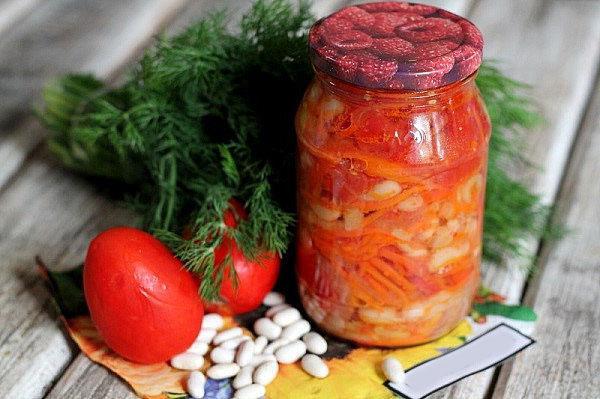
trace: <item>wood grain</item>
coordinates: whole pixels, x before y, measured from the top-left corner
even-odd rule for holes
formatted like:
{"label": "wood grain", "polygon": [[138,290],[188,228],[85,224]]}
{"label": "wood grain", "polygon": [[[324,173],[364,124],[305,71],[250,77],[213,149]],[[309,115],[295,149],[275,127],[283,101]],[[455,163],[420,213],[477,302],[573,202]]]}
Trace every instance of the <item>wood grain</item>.
{"label": "wood grain", "polygon": [[31,117],[32,102],[37,102],[42,85],[55,76],[69,72],[94,72],[103,77],[107,77],[128,62],[139,50],[187,0],[138,0],[126,1],[108,0],[100,2],[91,0],[56,0],[38,4],[35,10],[2,36],[0,43],[0,138],[0,152],[2,163],[0,170],[0,187],[17,171],[23,161],[44,136],[44,131],[36,126]]}
{"label": "wood grain", "polygon": [[[568,2],[533,0],[514,2],[498,2],[491,0],[486,0],[478,2],[470,17],[481,29],[486,40],[485,53],[486,58],[498,59],[501,68],[511,77],[529,83],[532,87],[531,95],[539,105],[547,121],[541,129],[528,133],[524,152],[532,162],[541,167],[516,169],[514,173],[522,179],[549,204],[553,203],[589,94],[593,86],[599,57],[600,29],[600,4],[595,2],[575,1]],[[485,285],[507,296],[509,302],[516,303],[520,301],[527,278],[523,270],[523,260],[511,259],[504,268],[485,264],[483,280]],[[486,397],[495,370],[489,370],[470,377],[438,394],[435,398],[481,398]],[[527,241],[529,253],[535,256],[539,243],[539,236]],[[576,20],[578,24],[564,24],[559,21]]]}
{"label": "wood grain", "polygon": [[12,27],[16,25],[28,14],[44,0],[0,0],[0,35]]}
{"label": "wood grain", "polygon": [[[40,152],[27,156],[44,135],[24,110],[46,77],[72,69],[88,69],[108,76],[124,64],[143,41],[127,42],[114,54],[105,52],[112,45],[128,38],[115,33],[120,26],[134,21],[154,23],[151,18],[164,12],[135,14],[136,1],[114,4],[114,8],[125,7],[124,16],[98,3],[60,0],[42,7],[23,21],[29,28],[18,27],[0,40],[0,93],[4,97],[0,107],[0,157],[6,155],[9,161],[0,168],[0,186],[10,178],[10,183],[0,194],[0,263],[9,273],[0,273],[0,319],[9,321],[0,327],[0,397],[41,397],[73,356],[73,349],[64,335],[48,302],[48,295],[31,268],[34,253],[43,253],[50,262],[65,266],[80,260],[90,237],[101,228],[128,220],[132,216],[117,208],[90,188],[88,184],[60,170]],[[504,69],[513,76],[530,82],[548,120],[547,127],[527,137],[533,149],[533,161],[544,166],[546,171],[522,176],[551,203],[555,196],[572,141],[591,87],[598,56],[600,10],[594,2],[546,2],[542,1],[500,2],[490,0],[480,2],[471,15],[484,32],[487,42],[486,55],[503,60]],[[128,389],[116,378],[80,355],[50,392],[49,397],[72,398],[132,397]],[[579,370],[565,364],[552,363],[548,374],[543,374],[545,366],[555,359],[545,353],[535,353],[536,374],[540,380],[564,375],[566,384],[557,383],[542,392],[551,394],[573,392],[590,393],[572,386],[588,379],[587,375],[580,379]],[[486,283],[515,301],[520,298],[525,279],[511,262],[512,271],[488,267],[485,277]],[[589,295],[580,299],[568,297],[563,306],[583,316],[573,320],[579,331],[568,330],[567,315],[559,321],[569,334],[597,343],[586,335],[597,330],[598,315],[579,307],[590,303]],[[435,397],[470,398],[486,397],[492,374],[488,372],[474,376]],[[535,391],[523,392],[528,366],[518,359],[514,367],[521,377],[513,377],[507,367],[502,373],[496,397],[520,397]],[[545,272],[538,282],[550,297],[535,295],[529,300],[546,313],[547,326],[540,325],[540,332],[555,334],[549,312],[563,303],[550,291]],[[315,8],[322,16],[345,2],[318,1]],[[469,7],[466,2],[454,1],[443,5],[463,15]],[[80,3],[88,5],[91,16],[79,17],[70,9]],[[576,275],[581,264],[555,262],[559,271],[565,269]],[[140,38],[151,31],[139,26],[126,31]],[[589,350],[587,363],[598,367],[597,352]],[[189,8],[201,14],[207,11],[201,2],[193,2]],[[582,349],[565,340],[564,332],[560,341],[564,349]],[[35,28],[46,26],[45,31],[53,40],[48,40],[35,33]],[[83,27],[95,32],[73,39],[74,33]],[[585,217],[598,216],[589,211],[593,205],[587,204]],[[533,239],[529,246],[534,253],[539,241]],[[32,49],[17,49],[23,44],[34,43]],[[187,23],[181,21],[173,29],[179,29]],[[586,358],[575,357],[578,366]],[[114,62],[103,62],[105,57],[113,57]],[[25,159],[26,166],[14,175]],[[592,318],[586,327],[586,314]],[[578,24],[564,24],[571,19]]]}
{"label": "wood grain", "polygon": [[93,362],[85,356],[80,355],[70,366],[62,377],[60,381],[73,381],[77,384],[67,384],[59,383],[55,387],[46,397],[48,399],[73,399],[106,398],[133,399],[137,397],[129,387],[117,377],[105,368]]}
{"label": "wood grain", "polygon": [[433,5],[447,10],[463,16],[467,16],[471,8],[477,0],[426,0],[418,2],[421,3]]}
{"label": "wood grain", "polygon": [[600,287],[600,196],[598,150],[600,146],[600,80],[596,87],[595,94],[582,125],[561,191],[557,201],[556,212],[557,219],[571,227],[572,231],[559,243],[545,243],[540,256],[540,273],[536,275],[527,291],[524,302],[534,308],[539,317],[536,327],[537,344],[509,365],[502,368],[493,398],[534,397],[563,398],[592,398],[600,396],[600,309],[598,302]]}
{"label": "wood grain", "polygon": [[47,290],[34,266],[33,257],[40,253],[52,265],[69,266],[80,262],[91,237],[103,228],[133,220],[131,216],[97,193],[85,182],[64,172],[60,167],[37,153],[12,183],[10,189],[0,195],[0,253],[2,269],[0,276],[0,381],[0,398],[19,397],[40,398],[74,356],[73,345],[63,331]]}
{"label": "wood grain", "polygon": [[86,185],[38,153],[30,157],[30,153],[45,135],[30,115],[30,102],[39,92],[41,85],[51,76],[71,70],[92,70],[106,75],[122,66],[141,45],[147,42],[173,12],[180,8],[183,0],[121,1],[109,0],[103,2],[59,0],[43,4],[1,38],[0,45],[0,133],[0,158],[0,255],[2,271],[0,280],[0,397],[42,397],[76,353],[71,342],[62,331],[47,291],[33,267],[33,255],[43,254],[50,263],[66,266],[80,261],[90,238],[101,229],[130,220],[132,218]]}
{"label": "wood grain", "polygon": [[334,12],[348,4],[348,0],[319,0],[313,2],[313,11],[318,18],[324,17]]}

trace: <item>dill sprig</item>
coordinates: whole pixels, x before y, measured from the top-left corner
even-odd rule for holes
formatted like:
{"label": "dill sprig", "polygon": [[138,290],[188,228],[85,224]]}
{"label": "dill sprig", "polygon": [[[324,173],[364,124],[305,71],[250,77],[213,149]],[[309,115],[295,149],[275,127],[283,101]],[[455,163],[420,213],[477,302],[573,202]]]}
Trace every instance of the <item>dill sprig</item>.
{"label": "dill sprig", "polygon": [[[305,89],[313,75],[307,56],[307,30],[314,21],[307,0],[293,4],[288,0],[258,0],[242,20],[238,35],[227,32],[225,12],[214,14],[192,25],[180,35],[172,38],[161,37],[139,62],[123,85],[112,89],[90,75],[67,75],[47,85],[43,93],[45,105],[38,115],[51,132],[48,142],[51,151],[68,167],[85,174],[107,178],[119,183],[120,192],[130,205],[144,217],[144,226],[169,246],[188,268],[202,277],[200,293],[204,298],[215,299],[225,271],[235,276],[229,257],[220,264],[215,264],[215,249],[224,242],[224,236],[231,237],[248,257],[255,258],[266,250],[283,254],[291,241],[295,219],[295,150],[294,113]],[[503,76],[494,66],[484,65],[477,80],[494,125],[491,147],[485,222],[485,256],[499,262],[505,253],[521,254],[521,238],[543,231],[547,211],[536,196],[506,173],[506,164],[521,157],[514,142],[521,130],[532,127],[539,119],[527,99],[521,95],[523,86]],[[223,215],[232,197],[241,200],[249,214],[248,220],[241,220],[235,229],[224,224]]]}
{"label": "dill sprig", "polygon": [[487,61],[481,66],[477,79],[477,85],[484,99],[492,124],[492,133],[490,142],[484,219],[483,254],[486,259],[498,264],[507,256],[523,259],[524,266],[531,267],[534,254],[530,253],[525,244],[527,237],[538,237],[553,238],[562,235],[561,226],[552,226],[547,224],[550,208],[542,203],[539,196],[534,193],[523,183],[510,176],[510,172],[515,170],[516,165],[523,167],[533,167],[522,151],[526,147],[523,136],[526,131],[539,126],[543,120],[533,102],[526,94],[529,87],[502,74],[494,62]]}

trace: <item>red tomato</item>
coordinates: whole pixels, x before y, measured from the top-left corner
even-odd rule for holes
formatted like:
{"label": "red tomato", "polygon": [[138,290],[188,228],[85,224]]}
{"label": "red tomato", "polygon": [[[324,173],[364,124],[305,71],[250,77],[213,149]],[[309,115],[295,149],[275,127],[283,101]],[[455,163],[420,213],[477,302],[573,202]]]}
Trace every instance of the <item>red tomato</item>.
{"label": "red tomato", "polygon": [[204,311],[198,295],[198,284],[196,280],[161,242],[148,233],[130,227],[117,227],[106,230],[93,239],[89,247],[84,267],[84,292],[92,319],[108,346],[120,355],[135,362],[147,364],[163,362],[184,351],[192,344],[200,329]]}
{"label": "red tomato", "polygon": [[[278,278],[281,258],[276,253],[265,253],[255,261],[248,260],[232,239],[225,237],[222,244],[215,251],[215,263],[219,264],[223,261],[231,249],[231,257],[238,280],[238,284],[235,288],[227,272],[226,272],[220,288],[220,295],[223,300],[223,303],[209,303],[205,304],[207,311],[212,311],[230,315],[243,313],[251,311],[260,306],[264,297],[274,286]],[[247,219],[247,212],[237,200],[233,199],[229,201],[233,208],[224,213],[224,223],[231,227],[236,227],[239,219]]]}

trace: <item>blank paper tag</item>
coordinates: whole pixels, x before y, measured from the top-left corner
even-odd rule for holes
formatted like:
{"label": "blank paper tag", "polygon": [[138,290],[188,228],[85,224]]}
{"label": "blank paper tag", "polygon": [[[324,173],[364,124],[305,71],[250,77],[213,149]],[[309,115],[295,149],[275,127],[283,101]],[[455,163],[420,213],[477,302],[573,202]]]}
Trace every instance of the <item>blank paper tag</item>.
{"label": "blank paper tag", "polygon": [[420,399],[461,379],[494,366],[533,344],[534,340],[515,329],[505,324],[500,324],[489,331],[475,338],[461,346],[444,354],[413,367],[406,372],[406,379],[404,384],[385,383],[390,389],[408,399]]}

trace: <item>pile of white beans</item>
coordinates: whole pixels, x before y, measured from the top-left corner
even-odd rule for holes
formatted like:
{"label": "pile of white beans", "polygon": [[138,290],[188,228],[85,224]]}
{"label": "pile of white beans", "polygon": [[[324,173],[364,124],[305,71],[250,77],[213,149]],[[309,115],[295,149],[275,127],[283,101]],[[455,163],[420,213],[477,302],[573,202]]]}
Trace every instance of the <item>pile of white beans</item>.
{"label": "pile of white beans", "polygon": [[326,378],[330,372],[328,366],[319,356],[327,352],[327,343],[321,335],[311,331],[310,323],[303,319],[298,309],[286,304],[284,296],[276,292],[271,292],[263,299],[263,304],[269,307],[262,318],[257,319],[254,324],[255,339],[243,334],[243,330],[238,327],[222,330],[224,323],[223,318],[217,314],[205,314],[201,330],[195,341],[187,351],[172,358],[170,362],[174,368],[191,371],[187,381],[187,390],[189,395],[197,399],[203,398],[206,378],[200,370],[204,364],[204,356],[208,353],[213,365],[206,370],[206,375],[212,379],[233,378],[232,385],[235,390],[234,399],[258,399],[265,395],[267,385],[275,379],[279,370],[279,364],[290,364],[300,361],[304,371],[315,378]]}

